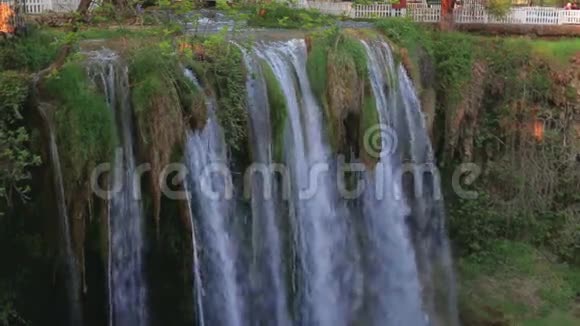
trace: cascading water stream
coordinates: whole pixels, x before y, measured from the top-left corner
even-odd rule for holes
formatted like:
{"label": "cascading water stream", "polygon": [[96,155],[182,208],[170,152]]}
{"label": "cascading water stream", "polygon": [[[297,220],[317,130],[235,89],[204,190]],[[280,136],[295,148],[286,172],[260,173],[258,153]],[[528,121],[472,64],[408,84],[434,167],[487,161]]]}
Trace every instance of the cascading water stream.
{"label": "cascading water stream", "polygon": [[53,174],[58,213],[60,218],[60,231],[62,238],[62,246],[61,244],[63,258],[65,262],[65,281],[69,303],[69,325],[74,326],[83,325],[81,295],[81,284],[79,271],[76,257],[73,251],[64,189],[62,173],[59,154],[52,123],[46,114],[44,108],[40,107],[39,111],[47,126],[49,139],[49,150],[51,163]]}
{"label": "cascading water stream", "polygon": [[[231,219],[236,217],[233,210],[230,195],[233,186],[227,162],[226,147],[222,130],[217,121],[215,114],[216,106],[215,99],[210,97],[206,102],[208,113],[208,119],[203,130],[199,131],[188,132],[185,147],[185,158],[189,174],[189,183],[192,196],[193,215],[198,218],[203,251],[201,264],[205,295],[203,299],[204,322],[208,325],[238,326],[247,324],[244,318],[243,301],[241,287],[237,280],[236,262],[238,258],[237,239],[231,233]],[[186,71],[187,77],[201,90],[203,89],[190,71]]]}
{"label": "cascading water stream", "polygon": [[329,326],[348,325],[353,321],[353,300],[352,295],[356,269],[352,261],[353,253],[352,242],[348,241],[351,230],[347,226],[348,213],[344,203],[340,201],[330,177],[331,173],[327,169],[331,169],[330,151],[323,137],[323,125],[321,112],[312,93],[306,73],[306,45],[304,40],[293,40],[283,43],[276,43],[259,46],[256,50],[256,54],[266,60],[274,72],[286,98],[288,111],[288,129],[285,135],[285,159],[289,166],[291,184],[290,215],[295,224],[296,245],[301,267],[299,302],[299,325]]}
{"label": "cascading water stream", "polygon": [[[433,155],[415,90],[403,67],[394,62],[389,46],[382,42],[363,42],[367,52],[369,76],[381,126],[390,130],[387,134],[396,137],[396,142],[382,146],[379,161],[373,170],[359,175],[367,188],[360,199],[349,201],[341,197],[335,179],[339,164],[326,140],[323,112],[312,92],[306,70],[307,51],[304,39],[286,42],[260,43],[251,50],[243,50],[248,76],[246,83],[248,99],[249,136],[254,164],[266,174],[255,173],[247,180],[251,194],[252,231],[250,276],[244,275],[245,240],[236,228],[236,218],[243,216],[243,207],[237,206],[224,134],[217,118],[217,101],[212,95],[206,95],[207,120],[203,129],[187,132],[184,153],[189,175],[186,184],[192,234],[194,296],[197,324],[233,326],[266,325],[338,326],[357,325],[397,326],[458,325],[449,246],[444,230],[444,214],[442,200],[432,196],[411,197],[400,174],[410,160],[414,173],[432,162]],[[110,325],[148,325],[147,296],[143,267],[143,222],[133,147],[133,129],[127,68],[113,52],[104,50],[89,54],[89,74],[102,91],[115,114],[121,152],[115,159],[115,168],[111,176],[114,192],[109,201],[109,301]],[[262,64],[271,68],[284,96],[287,110],[284,131],[272,131],[271,113],[277,108],[271,108]],[[272,172],[274,132],[283,132],[283,160],[287,165],[288,178],[275,179]],[[415,174],[414,187],[429,194],[440,195],[439,179],[435,176],[425,182]],[[438,268],[445,273],[446,296],[443,301],[433,288],[439,277]],[[204,89],[188,69],[185,74],[199,90]],[[287,202],[281,202],[279,196],[289,188]],[[283,241],[289,233],[293,237],[290,246]],[[246,294],[246,279],[250,280],[251,295]],[[284,229],[287,215],[291,230]]]}
{"label": "cascading water stream", "polygon": [[[396,168],[399,187],[398,194],[402,194],[410,210],[406,212],[416,260],[422,287],[422,305],[429,317],[429,323],[436,325],[458,325],[453,271],[449,246],[444,227],[444,212],[438,172],[433,161],[433,152],[427,132],[421,106],[411,81],[402,65],[395,66],[389,45],[381,41],[368,44],[363,42],[368,53],[370,75],[374,93],[377,99],[377,107],[381,116],[381,122],[386,124],[396,132],[397,138],[396,155],[403,158],[403,164]],[[413,176],[411,184],[401,183],[409,173]],[[444,274],[444,280],[435,274],[434,267]],[[444,298],[436,297],[436,293],[444,292]],[[388,67],[388,69],[378,69],[378,67]],[[435,290],[435,286],[444,290]]]}
{"label": "cascading water stream", "polygon": [[247,182],[251,182],[251,203],[253,227],[252,226],[253,241],[252,286],[257,294],[254,315],[256,315],[254,322],[261,325],[270,325],[287,326],[291,325],[287,303],[287,291],[284,278],[280,229],[280,219],[282,215],[275,195],[277,187],[272,170],[272,137],[270,119],[270,109],[268,100],[267,87],[257,59],[242,49],[248,74],[246,85],[248,94],[248,108],[250,127],[250,138],[254,164],[263,175],[253,174]]}
{"label": "cascading water stream", "polygon": [[108,50],[103,50],[89,53],[89,74],[97,85],[103,90],[110,108],[114,111],[121,149],[117,154],[114,160],[114,169],[112,175],[112,192],[109,203],[109,323],[114,326],[135,325],[144,326],[148,324],[147,310],[147,294],[143,266],[144,230],[140,191],[138,184],[133,147],[133,119],[130,101],[130,95],[128,75],[128,67],[122,64],[116,54]]}
{"label": "cascading water stream", "polygon": [[[197,321],[199,322],[199,326],[205,326],[205,316],[203,306],[203,283],[201,277],[199,257],[198,250],[199,252],[199,246],[197,240],[197,236],[196,231],[197,229],[196,224],[194,221],[193,213],[193,209],[190,196],[186,197],[187,206],[189,213],[189,219],[191,231],[192,251],[192,261],[193,265],[192,267],[193,273],[194,287],[194,300],[196,301],[197,315],[198,316]],[[188,194],[190,193],[187,181],[184,184],[185,189]]]}
{"label": "cascading water stream", "polygon": [[452,262],[450,247],[445,227],[445,214],[440,180],[438,171],[434,163],[434,156],[421,107],[417,94],[412,82],[404,68],[400,64],[399,69],[399,85],[406,118],[408,122],[407,128],[412,140],[410,144],[411,161],[414,165],[414,187],[415,193],[408,196],[413,198],[412,210],[413,225],[416,229],[415,244],[419,262],[419,267],[431,289],[426,305],[431,305],[432,314],[438,318],[437,324],[454,326],[459,325],[455,284],[455,277]]}
{"label": "cascading water stream", "polygon": [[389,48],[382,48],[382,43],[370,45],[363,42],[367,52],[371,84],[376,101],[383,140],[391,142],[383,142],[380,154],[380,160],[372,174],[367,174],[366,181],[372,191],[366,191],[363,198],[363,212],[368,240],[365,249],[365,254],[371,257],[366,267],[368,289],[367,287],[368,300],[366,305],[369,316],[368,323],[374,325],[426,325],[426,316],[422,310],[421,290],[414,252],[405,222],[405,218],[409,210],[404,201],[400,198],[402,184],[398,173],[403,167],[398,157],[396,145],[399,133],[395,133],[392,112],[399,109],[384,89],[396,87],[387,83],[391,59]]}

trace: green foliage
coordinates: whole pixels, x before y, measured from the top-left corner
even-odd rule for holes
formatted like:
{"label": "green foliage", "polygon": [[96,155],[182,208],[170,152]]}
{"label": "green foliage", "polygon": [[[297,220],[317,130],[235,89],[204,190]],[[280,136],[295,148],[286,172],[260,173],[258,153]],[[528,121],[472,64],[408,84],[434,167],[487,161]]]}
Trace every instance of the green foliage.
{"label": "green foliage", "polygon": [[[0,73],[0,167],[0,199],[11,205],[12,201],[13,193],[17,194],[20,199],[25,200],[30,190],[28,185],[30,178],[29,169],[33,166],[40,164],[40,158],[36,155],[32,153],[29,147],[30,135],[26,127],[22,112],[25,102],[29,95],[29,81],[27,76],[13,71],[5,71]],[[0,204],[0,217],[4,211],[4,204]]]}
{"label": "green foliage", "polygon": [[322,14],[318,11],[291,7],[290,3],[273,1],[259,6],[258,6],[253,14],[248,19],[248,25],[258,27],[277,28],[300,29],[305,29],[317,27],[329,26],[335,23],[335,18],[331,16]]}
{"label": "green foliage", "polygon": [[284,135],[285,133],[287,122],[287,114],[288,116],[286,99],[280,84],[271,68],[265,61],[261,61],[262,72],[266,83],[270,110],[270,116],[272,132],[273,154],[273,160],[276,162],[282,162],[283,158]]}
{"label": "green foliage", "polygon": [[472,38],[466,35],[457,33],[442,33],[434,37],[433,44],[433,56],[435,64],[437,80],[437,88],[442,92],[446,93],[448,102],[447,105],[451,106],[457,103],[462,97],[466,83],[470,82],[472,65],[474,61],[475,50]]}
{"label": "green foliage", "polygon": [[62,36],[60,33],[45,29],[41,30],[33,29],[25,36],[6,41],[0,43],[0,70],[20,70],[37,71],[49,65],[57,54],[59,47],[62,42]]}
{"label": "green foliage", "polygon": [[555,263],[544,253],[525,243],[508,241],[492,241],[489,248],[489,253],[486,257],[476,256],[469,256],[459,260],[459,269],[462,276],[460,298],[465,324],[488,322],[515,325],[561,325],[547,323],[547,321],[562,320],[575,325],[579,320],[572,315],[572,311],[575,297],[580,285],[577,281],[580,276],[580,271],[576,268],[562,264]]}
{"label": "green foliage", "polygon": [[[550,209],[545,211],[518,212],[511,209],[497,198],[492,197],[480,189],[480,196],[474,200],[459,200],[450,205],[449,214],[449,235],[457,247],[459,256],[469,256],[473,259],[487,259],[492,254],[491,249],[498,240],[522,241],[540,248],[545,248],[562,259],[570,262],[579,261],[580,243],[577,237],[580,226],[580,219],[567,211]],[[498,182],[508,182],[502,179]]]}
{"label": "green foliage", "polygon": [[512,5],[512,1],[510,0],[488,0],[485,2],[485,6],[488,12],[492,15],[496,17],[504,17],[508,14],[510,10]]}
{"label": "green foliage", "polygon": [[71,62],[64,65],[62,69],[48,79],[45,84],[47,93],[58,106],[55,113],[55,123],[56,137],[59,148],[59,152],[65,179],[65,186],[70,187],[87,181],[94,166],[102,162],[108,162],[112,156],[116,140],[113,113],[108,106],[104,97],[99,93],[94,84],[89,81],[84,67],[80,63]]}
{"label": "green foliage", "polygon": [[391,18],[380,20],[375,23],[375,27],[391,41],[407,49],[412,52],[413,49],[419,47],[424,47],[430,51],[431,48],[432,36],[427,28],[415,22],[408,18]]}
{"label": "green foliage", "polygon": [[225,39],[226,29],[222,33],[216,34],[209,37],[199,44],[203,50],[203,58],[198,58],[194,64],[195,71],[200,75],[215,92],[217,100],[217,116],[225,133],[226,141],[230,147],[239,153],[243,152],[246,148],[248,135],[247,131],[246,88],[246,72],[243,60],[243,54],[239,48]]}

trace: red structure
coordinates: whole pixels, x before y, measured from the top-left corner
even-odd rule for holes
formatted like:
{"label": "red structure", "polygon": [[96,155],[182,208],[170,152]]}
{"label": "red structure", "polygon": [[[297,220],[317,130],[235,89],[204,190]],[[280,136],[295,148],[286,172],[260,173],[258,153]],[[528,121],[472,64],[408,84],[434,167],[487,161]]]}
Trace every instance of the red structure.
{"label": "red structure", "polygon": [[445,29],[446,28],[450,28],[452,24],[453,20],[453,9],[455,0],[441,0],[441,14],[440,19],[441,27]]}
{"label": "red structure", "polygon": [[23,8],[21,0],[0,0],[0,35],[10,35],[16,33],[21,30],[24,26],[24,20],[22,15],[23,11]]}
{"label": "red structure", "polygon": [[407,7],[407,0],[400,0],[398,3],[392,4],[392,8],[395,9],[402,9]]}
{"label": "red structure", "polygon": [[13,23],[15,13],[11,6],[7,3],[0,3],[0,33],[9,34],[13,34],[15,29]]}

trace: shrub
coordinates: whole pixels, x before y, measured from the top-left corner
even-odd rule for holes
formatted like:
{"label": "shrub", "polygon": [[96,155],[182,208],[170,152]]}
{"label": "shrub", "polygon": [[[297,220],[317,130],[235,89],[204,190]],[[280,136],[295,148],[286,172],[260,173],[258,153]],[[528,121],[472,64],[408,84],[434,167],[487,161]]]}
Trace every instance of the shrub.
{"label": "shrub", "polygon": [[[40,163],[40,158],[32,153],[29,147],[30,135],[28,130],[25,125],[22,111],[25,103],[29,95],[29,81],[27,76],[13,71],[4,71],[0,73],[0,162],[2,166],[0,173],[0,199],[5,200],[10,206],[12,194],[19,194],[21,199],[25,199],[29,192],[28,180],[30,179],[29,168]],[[4,211],[4,204],[0,204],[0,217]]]}
{"label": "shrub", "polygon": [[91,172],[95,165],[101,162],[109,162],[112,157],[116,136],[113,115],[106,102],[104,96],[100,94],[93,83],[89,81],[85,68],[79,63],[71,62],[66,64],[54,75],[49,77],[45,84],[47,93],[58,106],[55,113],[55,123],[56,137],[63,170],[64,170],[65,186],[70,187],[87,181]]}

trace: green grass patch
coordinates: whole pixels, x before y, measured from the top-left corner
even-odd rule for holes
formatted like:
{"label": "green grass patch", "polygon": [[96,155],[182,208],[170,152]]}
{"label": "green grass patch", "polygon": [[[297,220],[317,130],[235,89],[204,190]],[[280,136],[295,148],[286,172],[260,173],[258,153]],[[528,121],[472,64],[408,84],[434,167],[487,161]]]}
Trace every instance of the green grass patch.
{"label": "green grass patch", "polygon": [[555,59],[558,63],[568,63],[569,59],[580,52],[580,39],[576,38],[565,38],[557,40],[529,40],[530,44],[534,52],[540,55]]}

